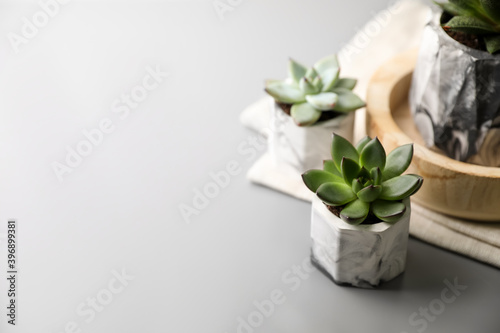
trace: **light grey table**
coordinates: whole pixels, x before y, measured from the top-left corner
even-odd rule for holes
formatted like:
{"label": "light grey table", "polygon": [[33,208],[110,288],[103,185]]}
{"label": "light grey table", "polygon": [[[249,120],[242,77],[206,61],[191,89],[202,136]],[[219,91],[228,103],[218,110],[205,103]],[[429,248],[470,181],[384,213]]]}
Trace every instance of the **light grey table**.
{"label": "light grey table", "polygon": [[[0,125],[0,208],[1,274],[6,274],[6,220],[18,219],[17,326],[6,324],[7,280],[0,279],[1,332],[44,333],[77,332],[178,332],[249,333],[413,332],[496,333],[500,328],[500,270],[411,239],[406,273],[376,291],[337,286],[308,266],[310,205],[248,182],[243,175],[265,148],[255,149],[255,155],[238,153],[238,146],[255,135],[238,124],[239,111],[263,95],[263,79],[284,77],[289,55],[307,64],[338,50],[376,12],[391,4],[387,1],[220,0],[225,9],[220,17],[212,0],[172,1],[73,1],[63,4],[42,0],[51,16],[43,13],[39,2],[0,1]],[[233,172],[227,185],[213,190],[213,196],[185,221],[178,210],[184,204],[191,206],[197,192],[212,181],[212,175],[227,168]],[[455,281],[467,289],[447,290]]]}

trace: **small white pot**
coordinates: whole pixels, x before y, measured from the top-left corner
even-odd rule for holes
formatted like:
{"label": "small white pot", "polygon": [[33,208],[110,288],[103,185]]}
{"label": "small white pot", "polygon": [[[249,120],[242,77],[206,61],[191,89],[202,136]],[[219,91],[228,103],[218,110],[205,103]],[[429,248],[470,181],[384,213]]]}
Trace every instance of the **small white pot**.
{"label": "small white pot", "polygon": [[410,217],[411,213],[410,200],[405,198],[406,211],[399,221],[393,224],[382,222],[369,225],[360,225],[356,226],[348,224],[332,213],[328,209],[321,200],[315,197],[312,207],[312,223],[311,227],[312,247],[312,253],[311,258],[314,263],[338,284],[347,284],[358,287],[369,288],[377,286],[380,282],[390,280],[402,273],[405,269]]}
{"label": "small white pot", "polygon": [[330,147],[333,133],[340,135],[352,142],[353,136],[354,112],[350,112],[330,120],[308,127],[301,127],[297,126],[292,118],[283,112],[283,110],[275,103],[273,99],[270,100],[272,104],[271,111],[271,132],[269,138],[269,153],[274,163],[278,165],[282,164],[286,164],[291,166],[300,173],[316,168],[322,169],[323,164],[323,160],[331,159]]}

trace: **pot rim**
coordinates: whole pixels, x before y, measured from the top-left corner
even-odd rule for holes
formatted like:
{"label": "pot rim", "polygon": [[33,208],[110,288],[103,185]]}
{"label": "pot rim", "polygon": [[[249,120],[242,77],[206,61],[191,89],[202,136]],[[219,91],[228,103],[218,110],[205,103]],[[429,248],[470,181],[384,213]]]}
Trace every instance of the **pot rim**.
{"label": "pot rim", "polygon": [[442,16],[444,15],[444,11],[440,10],[442,11],[436,13],[432,18],[428,24],[436,30],[438,35],[440,39],[446,39],[452,41],[452,45],[456,48],[464,52],[469,54],[475,58],[482,59],[488,59],[499,58],[500,54],[491,54],[487,51],[475,49],[465,45],[459,42],[447,34],[440,24]]}
{"label": "pot rim", "polygon": [[390,223],[382,221],[377,223],[372,224],[368,224],[352,225],[344,221],[339,217],[332,213],[321,200],[316,196],[314,196],[312,202],[313,211],[315,210],[326,220],[333,226],[340,229],[345,230],[352,230],[354,231],[380,233],[385,231],[397,224],[402,222],[407,219],[409,219],[409,215],[411,215],[411,202],[409,197],[402,200],[406,207],[406,210],[402,217],[396,222]]}

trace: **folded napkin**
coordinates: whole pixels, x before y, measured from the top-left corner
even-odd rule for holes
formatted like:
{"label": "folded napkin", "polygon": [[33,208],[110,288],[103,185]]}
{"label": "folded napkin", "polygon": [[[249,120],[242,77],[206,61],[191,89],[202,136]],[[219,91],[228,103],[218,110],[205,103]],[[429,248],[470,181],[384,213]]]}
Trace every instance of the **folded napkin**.
{"label": "folded napkin", "polygon": [[[403,0],[394,4],[374,17],[371,21],[366,24],[338,54],[343,76],[359,78],[355,92],[365,99],[369,81],[372,75],[382,64],[403,51],[418,47],[423,29],[432,14],[430,8],[418,1]],[[453,218],[433,212],[412,202],[412,216],[410,224],[410,234],[427,242],[495,266],[500,268],[500,224],[490,223],[480,223]],[[254,182],[306,201],[311,201],[314,195],[304,185],[299,173],[293,168],[286,165],[277,165],[268,153],[264,153],[248,171],[247,178]],[[259,132],[264,135],[269,127],[271,114],[271,98],[266,96],[245,109],[240,116],[240,120],[243,125]],[[365,135],[365,109],[356,111],[354,141],[356,142]]]}

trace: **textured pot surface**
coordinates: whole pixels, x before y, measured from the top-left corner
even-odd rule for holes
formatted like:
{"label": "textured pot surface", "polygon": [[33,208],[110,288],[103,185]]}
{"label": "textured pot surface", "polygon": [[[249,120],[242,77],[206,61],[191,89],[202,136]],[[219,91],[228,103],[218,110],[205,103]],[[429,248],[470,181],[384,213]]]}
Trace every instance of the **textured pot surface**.
{"label": "textured pot surface", "polygon": [[422,188],[412,198],[416,203],[435,211],[460,218],[482,221],[500,222],[500,168],[475,165],[457,161],[425,147],[419,132],[416,128],[410,113],[408,102],[408,93],[417,56],[416,50],[410,50],[392,59],[380,67],[371,79],[367,93],[367,133],[371,136],[378,136],[388,153],[402,144],[414,143],[414,156],[408,172],[424,176],[424,182]]}
{"label": "textured pot surface", "polygon": [[338,134],[351,141],[353,137],[354,112],[349,113],[315,125],[307,127],[300,127],[296,125],[292,118],[283,112],[271,98],[272,107],[271,110],[271,132],[269,138],[269,152],[274,161],[277,165],[284,163],[293,167],[300,173],[315,168],[322,168],[323,160],[331,159],[330,147],[332,138],[332,132]]}
{"label": "textured pot surface", "polygon": [[492,55],[485,51],[481,51],[470,48],[456,41],[445,33],[439,23],[438,15],[425,27],[417,63],[414,72],[410,93],[410,105],[416,124],[422,135],[427,147],[437,146],[449,157],[462,161],[471,161],[488,166],[500,166],[500,55]]}
{"label": "textured pot surface", "polygon": [[411,208],[409,199],[405,199],[406,212],[398,222],[393,224],[382,222],[376,224],[353,226],[343,221],[328,210],[321,200],[314,198],[312,208],[311,228],[312,248],[312,260],[318,265],[338,284],[349,284],[357,287],[370,288],[376,286],[381,282],[391,280],[403,272],[405,268]]}

